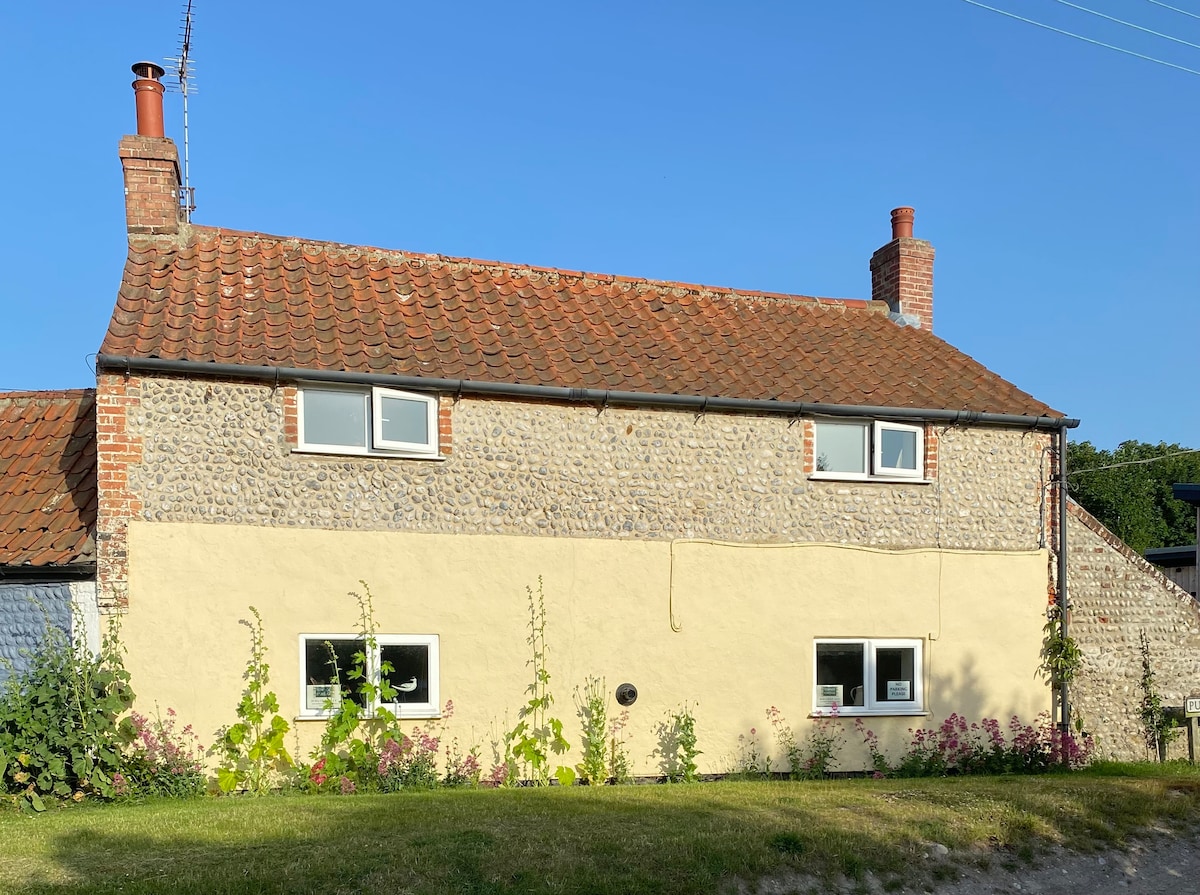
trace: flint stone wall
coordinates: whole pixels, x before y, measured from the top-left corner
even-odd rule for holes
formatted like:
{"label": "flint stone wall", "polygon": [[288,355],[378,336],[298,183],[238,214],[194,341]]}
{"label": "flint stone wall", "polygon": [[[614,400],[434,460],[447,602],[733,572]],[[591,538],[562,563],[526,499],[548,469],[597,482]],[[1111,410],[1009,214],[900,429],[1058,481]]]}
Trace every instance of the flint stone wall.
{"label": "flint stone wall", "polygon": [[[1200,610],[1192,597],[1117,538],[1082,508],[1072,504],[1068,517],[1068,591],[1071,605],[1070,632],[1079,644],[1084,662],[1071,691],[1073,710],[1089,732],[1095,734],[1101,756],[1121,760],[1141,760],[1152,757],[1142,737],[1139,712],[1142,695],[1140,632],[1147,636],[1156,686],[1165,706],[1181,706],[1188,695],[1200,695]],[[1186,732],[1171,751],[1172,756],[1186,756]]]}
{"label": "flint stone wall", "polygon": [[0,582],[0,683],[13,674],[21,674],[28,670],[30,657],[45,643],[48,627],[57,629],[69,636],[72,632],[72,605],[76,600],[75,590],[88,589],[94,594],[94,586],[90,583],[50,582]]}
{"label": "flint stone wall", "polygon": [[938,427],[938,470],[932,484],[810,481],[804,471],[804,422],[778,418],[462,398],[452,406],[453,452],[442,461],[429,461],[317,455],[292,451],[285,436],[282,391],[258,384],[146,377],[137,403],[128,408],[128,432],[142,442],[142,458],[128,469],[129,489],[143,502],[139,515],[146,520],[324,528],[625,538],[703,537],[749,542],[826,541],[900,548],[923,546],[982,549],[1032,549],[1041,546],[1047,435],[1003,429]]}

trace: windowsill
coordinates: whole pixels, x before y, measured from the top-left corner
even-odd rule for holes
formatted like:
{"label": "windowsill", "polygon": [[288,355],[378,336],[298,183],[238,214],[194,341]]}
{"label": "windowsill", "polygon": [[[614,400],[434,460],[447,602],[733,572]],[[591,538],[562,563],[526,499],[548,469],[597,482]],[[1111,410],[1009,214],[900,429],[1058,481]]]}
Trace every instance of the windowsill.
{"label": "windowsill", "polygon": [[844,482],[874,484],[899,484],[928,485],[932,484],[932,480],[918,477],[857,475],[849,473],[814,472],[809,474],[808,479],[814,481]]}
{"label": "windowsill", "polygon": [[921,709],[874,710],[856,707],[840,708],[836,713],[826,710],[815,710],[810,713],[808,718],[834,718],[857,717],[923,717],[931,715],[929,711]]}
{"label": "windowsill", "polygon": [[[397,722],[431,720],[438,720],[443,717],[440,711],[434,712],[396,714]],[[333,715],[327,714],[302,714],[294,717],[294,722],[326,722]],[[373,714],[361,716],[363,720],[370,720],[374,718]]]}
{"label": "windowsill", "polygon": [[440,453],[435,454],[394,451],[381,451],[368,449],[319,447],[293,445],[290,449],[291,453],[308,454],[318,456],[361,457],[371,459],[394,459],[434,461],[441,462],[448,458]]}

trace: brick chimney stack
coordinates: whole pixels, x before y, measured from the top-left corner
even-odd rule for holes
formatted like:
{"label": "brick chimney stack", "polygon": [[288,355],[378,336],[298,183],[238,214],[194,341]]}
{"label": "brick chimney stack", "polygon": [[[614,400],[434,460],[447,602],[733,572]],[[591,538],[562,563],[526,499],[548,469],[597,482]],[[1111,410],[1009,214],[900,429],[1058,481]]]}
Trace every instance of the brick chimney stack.
{"label": "brick chimney stack", "polygon": [[933,329],[933,275],[934,249],[928,241],[912,238],[914,209],[910,207],[899,207],[892,211],[892,240],[874,253],[870,262],[872,278],[872,299],[886,301],[894,320],[902,325],[909,325],[930,331]]}
{"label": "brick chimney stack", "polygon": [[124,175],[127,227],[130,235],[173,235],[179,232],[181,217],[179,193],[181,180],[178,151],[173,141],[164,136],[162,67],[152,62],[139,62],[131,67],[136,77],[132,84],[135,95],[137,134],[123,137],[118,147]]}

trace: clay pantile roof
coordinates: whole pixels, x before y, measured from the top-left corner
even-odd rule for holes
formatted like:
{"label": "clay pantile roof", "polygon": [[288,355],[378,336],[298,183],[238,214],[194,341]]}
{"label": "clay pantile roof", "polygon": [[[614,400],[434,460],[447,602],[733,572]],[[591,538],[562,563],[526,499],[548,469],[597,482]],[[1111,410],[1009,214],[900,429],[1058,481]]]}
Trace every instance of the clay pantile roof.
{"label": "clay pantile roof", "polygon": [[882,303],[775,294],[558,270],[195,227],[187,243],[145,239],[131,243],[116,307],[101,349],[102,355],[408,376],[662,394],[1054,416],[1060,415],[930,333],[891,322]]}
{"label": "clay pantile roof", "polygon": [[88,390],[32,392],[0,392],[0,567],[56,566],[86,564],[94,562],[94,532],[97,500],[94,391]]}

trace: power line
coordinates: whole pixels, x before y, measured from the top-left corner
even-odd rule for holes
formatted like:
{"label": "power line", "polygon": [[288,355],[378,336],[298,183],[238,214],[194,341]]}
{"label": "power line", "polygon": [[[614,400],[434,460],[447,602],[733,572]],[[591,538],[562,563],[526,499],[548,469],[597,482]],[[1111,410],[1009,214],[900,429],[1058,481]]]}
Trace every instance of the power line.
{"label": "power line", "polygon": [[1200,15],[1170,5],[1162,2],[1159,0],[1148,0],[1150,3],[1195,19],[1200,19]]}
{"label": "power line", "polygon": [[1156,31],[1073,3],[1068,0],[1054,0],[1062,5],[1114,22],[1148,34],[1193,48],[1200,49],[1200,44],[1198,44]]}
{"label": "power line", "polygon": [[1155,457],[1112,464],[1068,471],[1068,477],[1078,474],[1124,467],[1147,464],[1175,457],[1200,453],[1200,449],[1189,449],[1162,455]]}
{"label": "power line", "polygon": [[1061,29],[996,8],[974,0],[962,0],[968,4],[1063,35],[1124,54],[1155,63],[1187,73],[1200,76],[1200,70],[1189,68],[1086,37],[1075,33]]}

